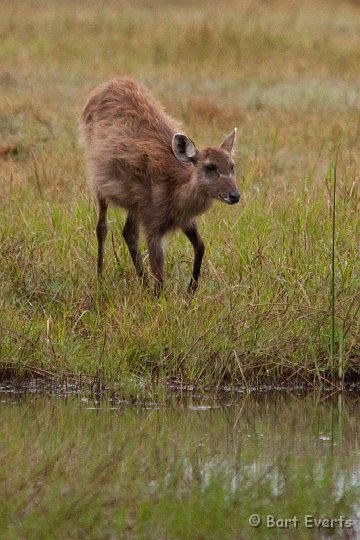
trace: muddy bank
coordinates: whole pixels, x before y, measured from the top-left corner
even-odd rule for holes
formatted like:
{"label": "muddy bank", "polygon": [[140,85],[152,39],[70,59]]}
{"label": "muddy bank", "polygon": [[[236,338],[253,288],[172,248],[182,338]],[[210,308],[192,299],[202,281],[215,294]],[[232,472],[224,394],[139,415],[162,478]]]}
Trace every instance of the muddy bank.
{"label": "muddy bank", "polygon": [[[331,381],[324,378],[321,385],[318,381],[313,383],[300,378],[292,378],[284,377],[277,381],[269,380],[259,384],[250,386],[238,385],[234,386],[220,385],[202,387],[193,383],[170,378],[160,382],[146,383],[148,387],[144,392],[132,393],[126,385],[117,384],[112,386],[103,382],[99,377],[77,376],[68,372],[61,376],[43,369],[30,367],[19,374],[11,363],[0,364],[0,392],[19,394],[33,393],[40,394],[56,394],[61,396],[76,395],[92,395],[100,398],[105,397],[130,403],[149,401],[150,389],[161,388],[162,395],[158,400],[163,401],[173,396],[212,397],[219,399],[225,399],[233,396],[245,394],[258,394],[276,392],[287,392],[300,393],[323,392],[327,394],[342,392],[349,392],[360,393],[360,380],[358,376],[342,381]],[[159,392],[155,392],[158,397]]]}

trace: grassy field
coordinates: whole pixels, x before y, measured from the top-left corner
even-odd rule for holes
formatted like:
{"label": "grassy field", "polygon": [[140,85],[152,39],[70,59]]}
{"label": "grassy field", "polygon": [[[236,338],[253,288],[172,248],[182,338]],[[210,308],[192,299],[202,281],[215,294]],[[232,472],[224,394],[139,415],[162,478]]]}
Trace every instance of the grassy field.
{"label": "grassy field", "polygon": [[[180,2],[155,1],[115,2],[26,1],[1,2],[0,8],[0,362],[16,376],[28,372],[62,376],[69,373],[113,387],[134,398],[160,394],[167,383],[188,383],[212,389],[268,383],[287,384],[300,380],[318,385],[332,378],[353,378],[360,373],[359,165],[360,157],[360,9],[358,3],[341,1],[269,2]],[[192,300],[185,293],[191,270],[192,248],[181,234],[169,238],[167,250],[167,290],[160,299],[140,288],[121,234],[125,214],[114,210],[110,211],[110,232],[106,246],[104,283],[100,287],[96,278],[96,206],[87,185],[82,151],[78,143],[77,121],[89,91],[101,81],[126,73],[146,83],[200,147],[219,143],[234,126],[238,126],[237,173],[243,203],[233,208],[218,204],[198,221],[207,247],[198,295]],[[336,264],[332,266],[333,232]],[[336,209],[332,204],[336,177]]]}

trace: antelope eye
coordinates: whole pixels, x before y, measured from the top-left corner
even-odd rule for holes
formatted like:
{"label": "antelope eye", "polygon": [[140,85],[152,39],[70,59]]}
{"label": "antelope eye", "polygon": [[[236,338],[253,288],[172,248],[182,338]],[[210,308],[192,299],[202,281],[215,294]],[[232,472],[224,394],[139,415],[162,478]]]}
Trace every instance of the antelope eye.
{"label": "antelope eye", "polygon": [[215,164],[209,163],[211,164],[206,164],[204,167],[205,171],[209,173],[214,172],[218,171],[217,170],[217,168]]}
{"label": "antelope eye", "polygon": [[234,164],[231,164],[230,167],[230,173],[233,174],[234,174],[235,169]]}

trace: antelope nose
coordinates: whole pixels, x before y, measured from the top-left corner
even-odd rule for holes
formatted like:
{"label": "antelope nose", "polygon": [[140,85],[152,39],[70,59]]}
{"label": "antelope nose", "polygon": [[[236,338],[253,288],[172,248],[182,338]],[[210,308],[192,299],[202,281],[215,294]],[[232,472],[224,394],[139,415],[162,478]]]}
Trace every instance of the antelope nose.
{"label": "antelope nose", "polygon": [[234,204],[238,203],[240,199],[240,195],[238,191],[236,190],[232,190],[229,194],[228,198],[230,203],[230,204]]}

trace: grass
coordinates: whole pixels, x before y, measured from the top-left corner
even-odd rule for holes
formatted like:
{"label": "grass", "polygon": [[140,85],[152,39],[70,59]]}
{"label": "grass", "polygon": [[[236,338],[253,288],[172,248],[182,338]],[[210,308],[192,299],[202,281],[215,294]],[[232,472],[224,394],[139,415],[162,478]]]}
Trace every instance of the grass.
{"label": "grass", "polygon": [[[336,156],[332,171],[333,181],[333,186],[332,190],[333,194],[332,199],[332,243],[331,266],[331,358],[333,366],[333,371],[335,368],[335,358],[336,336],[336,288],[335,290],[336,282],[335,276],[336,248],[336,194],[337,172],[337,153]],[[339,355],[339,362],[338,373],[340,380],[342,377],[342,359]]]}
{"label": "grass", "polygon": [[[96,2],[62,3],[29,0],[2,6],[0,17],[0,143],[10,148],[0,154],[0,276],[0,362],[16,376],[29,372],[61,377],[69,373],[106,384],[136,399],[161,394],[165,385],[174,381],[212,389],[265,383],[288,384],[298,379],[319,386],[328,380],[351,379],[359,375],[360,337],[360,304],[358,246],[360,228],[359,207],[359,21],[356,2],[309,2],[239,3],[229,0],[220,7],[212,2],[176,6],[167,2],[106,2],[100,7]],[[100,287],[96,279],[96,207],[86,184],[82,152],[77,141],[77,119],[90,89],[103,80],[126,72],[146,83],[199,146],[219,143],[234,126],[238,126],[237,176],[243,197],[241,206],[232,209],[219,204],[198,220],[207,246],[199,293],[191,300],[185,293],[191,270],[192,249],[180,234],[169,238],[167,254],[167,291],[160,300],[140,288],[121,236],[124,214],[113,210],[110,214],[110,233],[106,246],[104,283]],[[336,232],[333,179],[327,172],[337,157]]]}

